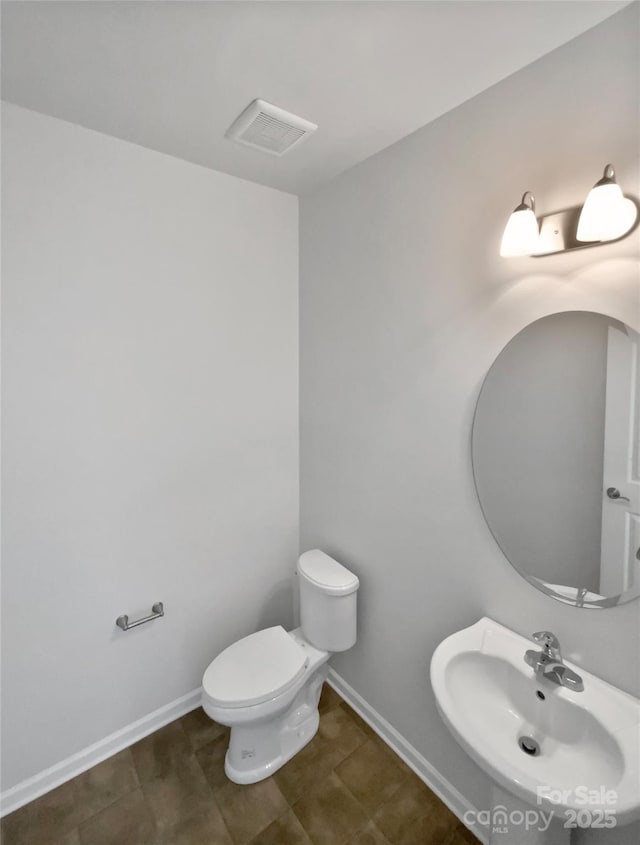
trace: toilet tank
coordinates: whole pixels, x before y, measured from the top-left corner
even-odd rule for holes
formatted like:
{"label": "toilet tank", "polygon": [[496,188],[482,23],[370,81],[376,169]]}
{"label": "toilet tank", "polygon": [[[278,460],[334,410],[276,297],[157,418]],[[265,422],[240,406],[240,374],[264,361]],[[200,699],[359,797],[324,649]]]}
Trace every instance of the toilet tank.
{"label": "toilet tank", "polygon": [[356,641],[357,600],[358,578],[338,562],[320,550],[316,549],[303,553],[298,560],[297,571],[299,583],[301,626],[305,638],[318,649],[331,652],[345,651],[353,646]]}

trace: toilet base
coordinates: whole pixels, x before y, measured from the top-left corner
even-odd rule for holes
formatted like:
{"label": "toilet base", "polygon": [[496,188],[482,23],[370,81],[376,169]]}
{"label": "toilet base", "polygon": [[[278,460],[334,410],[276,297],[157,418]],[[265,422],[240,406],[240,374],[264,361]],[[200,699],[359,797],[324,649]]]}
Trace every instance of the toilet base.
{"label": "toilet base", "polygon": [[[301,750],[305,745],[309,743],[316,733],[319,725],[319,715],[317,711],[302,725],[297,728],[284,731],[281,737],[281,750],[276,757],[263,762],[250,769],[236,769],[231,760],[229,748],[225,757],[225,773],[230,780],[237,784],[246,785],[258,782],[272,775]],[[231,731],[243,730],[235,728]]]}
{"label": "toilet base", "polygon": [[328,667],[322,666],[298,694],[287,710],[262,722],[238,725],[231,728],[230,742],[225,759],[225,773],[230,780],[238,784],[245,785],[258,782],[272,775],[309,743],[316,733],[319,725],[318,703],[323,684],[328,674]]}

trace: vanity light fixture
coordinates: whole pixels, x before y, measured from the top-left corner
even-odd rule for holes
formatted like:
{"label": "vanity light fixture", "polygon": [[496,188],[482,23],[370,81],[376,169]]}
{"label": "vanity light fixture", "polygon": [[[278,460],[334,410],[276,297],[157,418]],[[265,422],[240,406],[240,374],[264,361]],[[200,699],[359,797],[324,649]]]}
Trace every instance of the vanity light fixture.
{"label": "vanity light fixture", "polygon": [[535,213],[535,198],[530,191],[526,191],[523,195],[520,203],[514,210],[508,220],[502,238],[500,250],[500,256],[507,257],[530,255],[535,250],[539,235],[538,222]]}
{"label": "vanity light fixture", "polygon": [[638,216],[638,206],[635,200],[625,197],[616,181],[613,165],[607,163],[603,176],[594,186],[587,197],[583,207],[574,207],[536,218],[534,197],[529,191],[525,192],[521,202],[508,219],[501,242],[500,255],[504,257],[521,256],[542,256],[601,244],[622,238],[635,227]]}
{"label": "vanity light fixture", "polygon": [[633,202],[625,198],[615,178],[615,171],[612,164],[607,164],[602,177],[594,186],[588,195],[580,214],[576,237],[579,242],[607,241],[616,239],[627,233],[635,222],[637,210]]}

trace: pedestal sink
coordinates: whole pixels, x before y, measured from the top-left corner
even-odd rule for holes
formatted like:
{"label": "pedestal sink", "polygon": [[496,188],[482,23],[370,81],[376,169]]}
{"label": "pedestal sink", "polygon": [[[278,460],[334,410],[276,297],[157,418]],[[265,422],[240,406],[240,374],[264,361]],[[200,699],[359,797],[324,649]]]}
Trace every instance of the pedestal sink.
{"label": "pedestal sink", "polygon": [[494,785],[493,803],[505,809],[488,817],[491,842],[524,845],[531,843],[568,843],[572,827],[615,827],[640,818],[640,701],[567,661],[565,665],[582,675],[584,690],[578,693],[539,678],[523,659],[532,642],[486,617],[473,625],[449,636],[436,649],[431,660],[431,681],[439,711],[451,733],[472,759],[491,777]]}

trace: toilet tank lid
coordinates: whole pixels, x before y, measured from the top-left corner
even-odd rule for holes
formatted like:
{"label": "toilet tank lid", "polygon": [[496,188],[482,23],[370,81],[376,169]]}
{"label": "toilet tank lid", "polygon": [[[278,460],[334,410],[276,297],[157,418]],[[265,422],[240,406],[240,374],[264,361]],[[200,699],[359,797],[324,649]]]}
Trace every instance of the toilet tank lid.
{"label": "toilet tank lid", "polygon": [[328,594],[337,595],[347,595],[356,591],[359,586],[359,578],[338,562],[319,549],[314,549],[304,553],[298,558],[297,572],[315,587]]}

